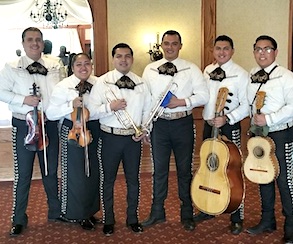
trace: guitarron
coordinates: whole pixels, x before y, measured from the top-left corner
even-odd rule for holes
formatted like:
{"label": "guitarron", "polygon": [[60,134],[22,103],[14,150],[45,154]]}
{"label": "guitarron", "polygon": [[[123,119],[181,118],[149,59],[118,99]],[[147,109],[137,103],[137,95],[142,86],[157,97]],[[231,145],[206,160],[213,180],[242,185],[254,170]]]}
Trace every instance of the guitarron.
{"label": "guitarron", "polygon": [[[264,127],[258,126],[254,126],[254,132],[256,136],[249,139],[247,143],[248,155],[244,163],[244,173],[248,180],[254,183],[261,184],[267,184],[273,181],[279,174],[279,166],[278,161],[275,155],[275,145],[273,140],[269,137],[264,135]],[[260,110],[263,106],[265,97],[265,91],[258,91],[256,95],[256,105],[257,113],[260,114]]]}
{"label": "guitarron", "polygon": [[[244,185],[242,169],[242,154],[236,145],[232,142],[223,138],[218,138],[219,134],[219,128],[213,127],[213,133],[212,138],[206,139],[203,143],[200,149],[200,165],[193,179],[191,187],[191,196],[196,208],[205,213],[212,215],[217,215],[225,212],[230,213],[238,209],[244,197]],[[224,87],[219,90],[216,107],[216,116],[219,116],[224,107],[228,94],[228,89]]]}

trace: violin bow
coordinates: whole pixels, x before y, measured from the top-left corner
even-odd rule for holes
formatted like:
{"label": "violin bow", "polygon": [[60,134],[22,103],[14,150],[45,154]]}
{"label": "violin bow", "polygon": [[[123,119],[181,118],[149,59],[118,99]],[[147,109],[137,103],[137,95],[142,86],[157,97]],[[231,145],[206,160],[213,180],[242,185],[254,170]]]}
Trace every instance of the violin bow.
{"label": "violin bow", "polygon": [[[84,140],[85,140],[85,145],[84,149],[85,155],[85,172],[87,177],[91,176],[90,175],[89,157],[88,154],[88,144],[87,137],[85,136]],[[82,120],[83,120],[82,122],[84,126],[83,125],[84,135],[87,135],[86,134],[86,123],[85,119],[82,112]],[[79,92],[82,98],[82,109],[84,110],[85,106],[84,108],[83,97],[83,93],[82,95],[80,90]]]}
{"label": "violin bow", "polygon": [[[46,140],[45,135],[45,131],[44,116],[44,112],[43,108],[42,97],[40,97],[40,101],[41,105],[40,107],[41,113],[41,122],[43,142],[47,141]],[[46,145],[44,145],[44,150],[43,148],[44,154],[44,160],[45,172],[45,176],[49,175],[48,174],[48,169],[47,156],[47,152]]]}

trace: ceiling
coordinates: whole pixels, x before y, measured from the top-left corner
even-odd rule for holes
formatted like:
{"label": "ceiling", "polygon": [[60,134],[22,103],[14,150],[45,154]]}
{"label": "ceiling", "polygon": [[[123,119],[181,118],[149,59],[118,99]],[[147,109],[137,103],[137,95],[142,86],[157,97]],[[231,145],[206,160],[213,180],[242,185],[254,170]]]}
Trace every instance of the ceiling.
{"label": "ceiling", "polygon": [[[40,27],[44,27],[46,26],[45,22],[37,23],[31,20],[30,15],[31,11],[36,9],[35,6],[36,0],[0,0],[0,23],[6,23],[0,25],[0,29],[25,28],[31,26]],[[68,15],[66,20],[65,25],[75,25],[92,24],[92,16],[89,4],[87,0],[62,0],[63,7],[67,11]],[[38,4],[40,5],[46,1],[44,0],[38,0]],[[51,5],[55,0],[51,0]]]}

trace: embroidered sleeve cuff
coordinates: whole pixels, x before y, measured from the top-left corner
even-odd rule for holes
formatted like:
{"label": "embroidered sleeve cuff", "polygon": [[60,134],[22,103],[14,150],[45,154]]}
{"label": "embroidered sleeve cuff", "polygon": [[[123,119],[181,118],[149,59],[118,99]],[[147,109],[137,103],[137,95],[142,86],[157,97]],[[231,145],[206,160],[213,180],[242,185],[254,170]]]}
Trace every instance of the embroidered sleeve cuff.
{"label": "embroidered sleeve cuff", "polygon": [[188,107],[189,109],[192,105],[191,99],[190,98],[186,98],[185,101],[187,109]]}

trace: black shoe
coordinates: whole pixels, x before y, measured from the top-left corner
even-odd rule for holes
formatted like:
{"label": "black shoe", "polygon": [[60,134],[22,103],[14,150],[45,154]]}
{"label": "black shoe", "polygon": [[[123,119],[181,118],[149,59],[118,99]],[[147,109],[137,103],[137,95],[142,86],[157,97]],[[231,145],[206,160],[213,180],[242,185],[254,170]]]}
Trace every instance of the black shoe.
{"label": "black shoe", "polygon": [[197,213],[199,214],[193,216],[193,218],[194,222],[198,223],[200,222],[214,218],[216,216],[211,215],[201,212]]}
{"label": "black shoe", "polygon": [[243,229],[243,223],[241,222],[237,222],[239,223],[232,222],[230,228],[230,230],[233,235],[237,235],[241,233]]}
{"label": "black shoe", "polygon": [[292,233],[287,233],[285,232],[283,239],[285,244],[293,244],[293,233],[291,234]]}
{"label": "black shoe", "polygon": [[292,239],[288,239],[284,237],[283,240],[284,238],[284,243],[287,244],[293,244],[293,240]]}
{"label": "black shoe", "polygon": [[151,216],[146,220],[144,221],[140,224],[144,227],[147,227],[153,225],[165,222],[166,220],[165,216],[164,218],[157,218],[153,216]]}
{"label": "black shoe", "polygon": [[25,228],[25,226],[20,224],[15,224],[17,225],[13,225],[10,231],[10,236],[14,237],[20,235],[23,231]]}
{"label": "black shoe", "polygon": [[275,223],[270,225],[265,224],[263,223],[259,223],[259,224],[253,227],[247,229],[246,231],[247,233],[255,235],[260,234],[266,232],[270,233],[271,232],[275,231],[276,229],[276,225]]}
{"label": "black shoe", "polygon": [[181,222],[185,230],[189,231],[193,231],[195,228],[195,223],[193,219],[184,219],[186,220],[182,220]]}
{"label": "black shoe", "polygon": [[137,222],[138,223],[131,224],[127,224],[127,228],[128,226],[133,232],[137,233],[141,233],[143,232],[143,228],[141,224]]}
{"label": "black shoe", "polygon": [[89,220],[95,225],[97,224],[101,224],[102,222],[102,220],[98,218],[94,217],[96,216],[91,216]]}
{"label": "black shoe", "polygon": [[110,225],[104,225],[103,229],[103,233],[107,236],[111,236],[114,232],[114,225],[112,224],[108,224]]}
{"label": "black shoe", "polygon": [[81,227],[85,230],[95,230],[95,226],[94,225],[91,221],[90,219],[86,219],[81,221],[80,222]]}

